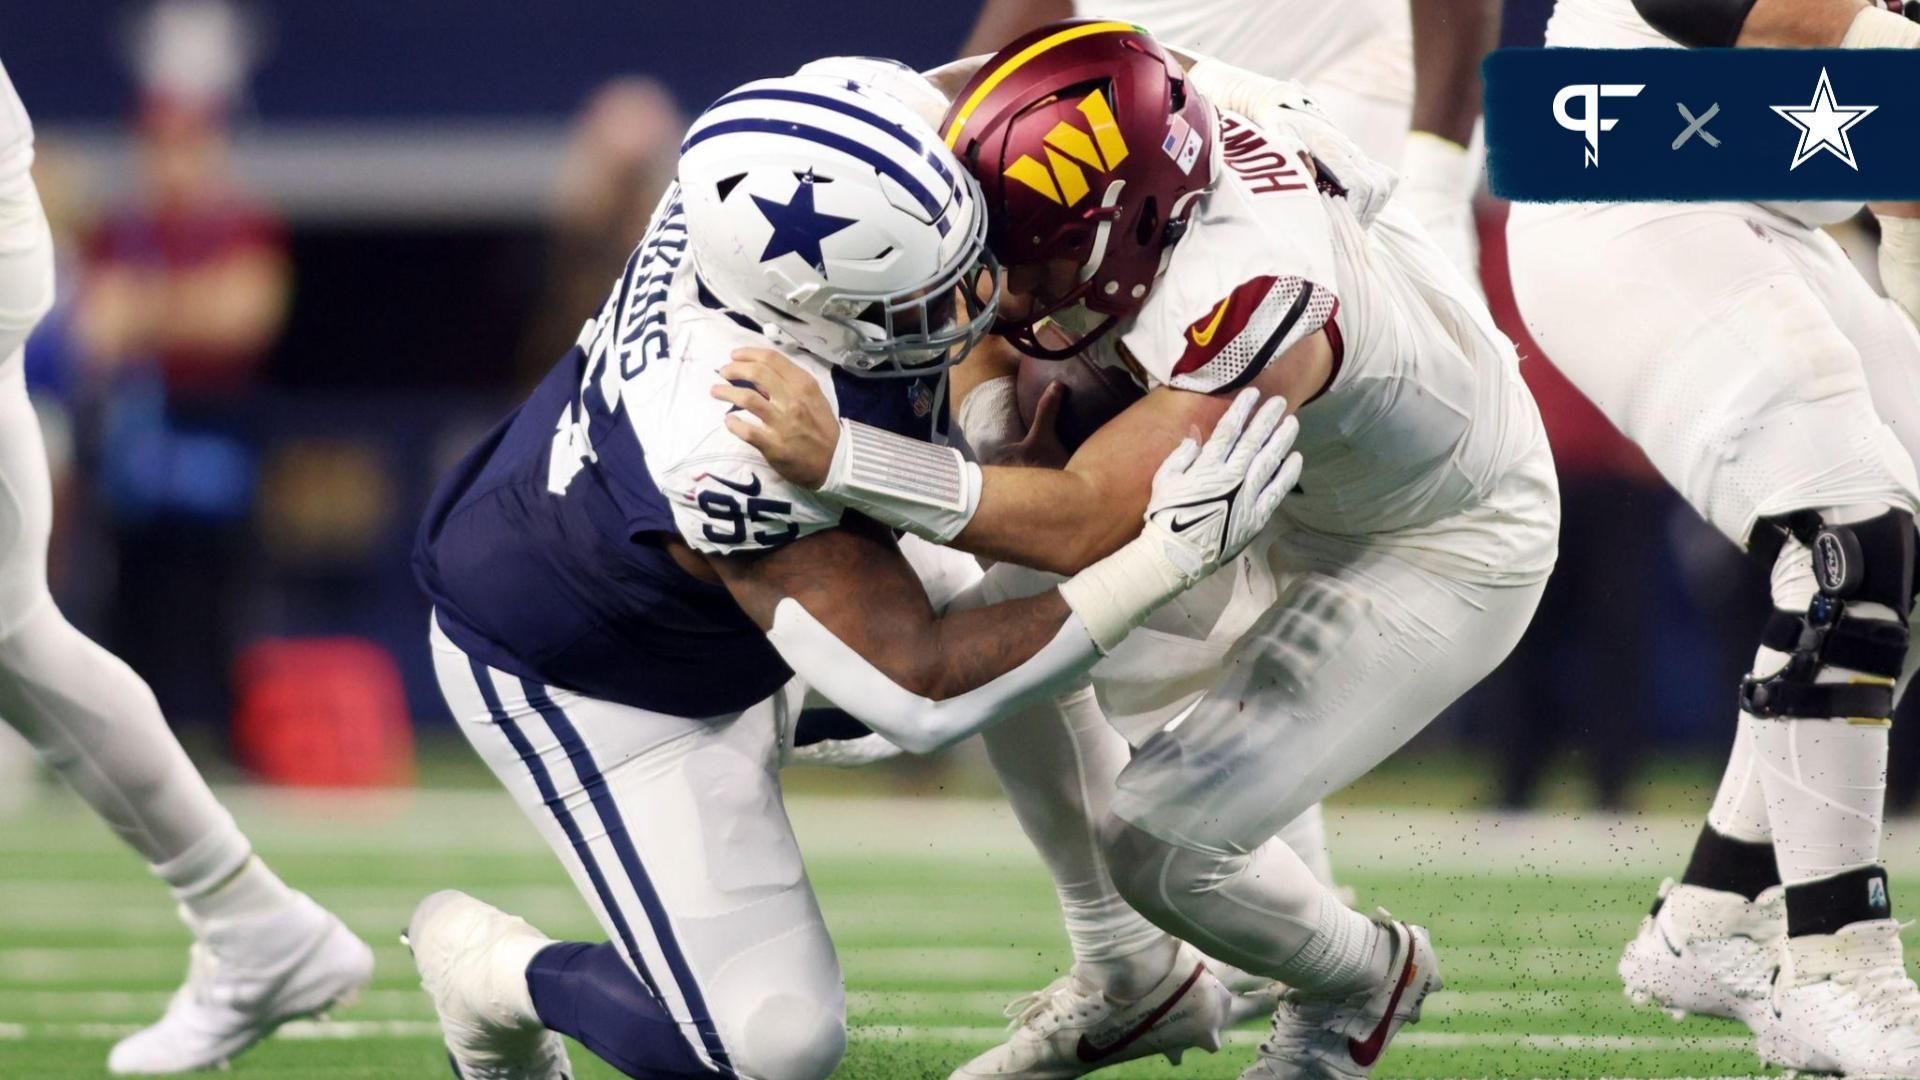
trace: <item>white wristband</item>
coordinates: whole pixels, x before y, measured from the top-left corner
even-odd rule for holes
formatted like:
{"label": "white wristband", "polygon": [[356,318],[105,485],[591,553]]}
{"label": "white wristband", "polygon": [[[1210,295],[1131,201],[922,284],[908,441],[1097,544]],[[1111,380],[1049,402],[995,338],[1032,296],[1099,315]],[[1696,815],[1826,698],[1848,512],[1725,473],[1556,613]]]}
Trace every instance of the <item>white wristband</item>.
{"label": "white wristband", "polygon": [[957,449],[932,444],[845,419],[840,421],[841,433],[821,494],[877,520],[940,544],[948,543],[964,529],[978,508],[982,478],[979,466],[966,460]]}
{"label": "white wristband", "polygon": [[1841,42],[1842,47],[1857,49],[1890,48],[1920,48],[1920,24],[1875,5],[1862,9],[1851,23]]}
{"label": "white wristband", "polygon": [[1110,652],[1153,611],[1194,582],[1167,557],[1163,544],[1144,534],[1060,584],[1059,590],[1069,606],[1079,618],[1102,655]]}

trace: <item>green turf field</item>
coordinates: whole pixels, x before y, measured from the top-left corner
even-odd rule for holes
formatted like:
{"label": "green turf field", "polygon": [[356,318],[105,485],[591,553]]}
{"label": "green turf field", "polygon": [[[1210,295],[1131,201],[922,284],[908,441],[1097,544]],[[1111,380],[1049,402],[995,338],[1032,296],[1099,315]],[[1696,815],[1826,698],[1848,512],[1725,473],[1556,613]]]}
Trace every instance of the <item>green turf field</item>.
{"label": "green turf field", "polygon": [[[1663,869],[1683,859],[1694,826],[1682,819],[1556,819],[1391,811],[1344,811],[1334,821],[1341,874],[1370,903],[1423,919],[1433,930],[1449,987],[1429,1001],[1424,1022],[1402,1034],[1375,1075],[1395,1077],[1680,1077],[1746,1075],[1760,1071],[1737,1027],[1701,1019],[1678,1023],[1622,1000],[1611,968]],[[937,1077],[995,1040],[1006,1000],[1045,984],[1064,964],[1064,945],[1045,879],[997,804],[955,799],[794,800],[794,816],[846,970],[853,1044],[840,1076],[885,1080]],[[239,1074],[263,1077],[437,1077],[445,1074],[431,1015],[396,936],[417,898],[438,887],[459,886],[521,914],[556,936],[594,934],[580,901],[504,798],[485,793],[434,792],[399,798],[294,800],[234,792],[236,813],[283,875],[335,909],[376,946],[380,966],[373,991],[327,1023],[295,1025],[236,1064]],[[39,799],[0,830],[0,1078],[99,1077],[113,1037],[159,1012],[184,965],[186,939],[157,885],[69,798]],[[1236,1033],[1220,1055],[1193,1055],[1177,1071],[1158,1059],[1101,1075],[1230,1078],[1250,1060],[1258,1029]],[[616,1076],[575,1047],[580,1077]],[[1895,829],[1895,866],[1914,839]]]}

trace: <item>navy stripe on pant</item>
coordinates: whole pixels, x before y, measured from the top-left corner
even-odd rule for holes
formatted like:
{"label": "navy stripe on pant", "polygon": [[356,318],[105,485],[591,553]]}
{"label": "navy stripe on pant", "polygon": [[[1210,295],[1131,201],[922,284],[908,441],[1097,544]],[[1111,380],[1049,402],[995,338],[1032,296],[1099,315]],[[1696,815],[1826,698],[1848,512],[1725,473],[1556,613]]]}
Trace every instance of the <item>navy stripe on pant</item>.
{"label": "navy stripe on pant", "polygon": [[689,1011],[690,1018],[720,1076],[735,1075],[698,983],[679,946],[668,915],[647,874],[606,780],[576,729],[540,684],[523,678],[522,683],[528,703],[543,716],[571,762],[583,787],[588,793],[608,837],[645,912],[658,945]]}

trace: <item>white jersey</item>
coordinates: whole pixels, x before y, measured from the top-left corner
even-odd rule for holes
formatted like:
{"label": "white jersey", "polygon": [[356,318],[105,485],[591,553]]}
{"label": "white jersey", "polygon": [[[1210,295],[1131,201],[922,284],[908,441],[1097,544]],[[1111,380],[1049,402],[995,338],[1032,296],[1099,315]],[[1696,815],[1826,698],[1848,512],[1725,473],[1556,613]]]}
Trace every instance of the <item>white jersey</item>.
{"label": "white jersey", "polygon": [[1512,473],[1542,468],[1544,431],[1518,372],[1517,354],[1463,280],[1426,238],[1390,212],[1363,228],[1342,197],[1320,193],[1301,161],[1302,146],[1290,130],[1256,129],[1243,118],[1222,112],[1222,165],[1143,309],[1094,350],[1100,362],[1125,364],[1144,384],[1215,393],[1245,385],[1275,356],[1324,328],[1334,340],[1338,366],[1327,388],[1299,412],[1305,473],[1279,513],[1296,538],[1313,536],[1407,549],[1409,557],[1469,579],[1497,583],[1540,579],[1551,569],[1557,508],[1551,475],[1510,484]]}
{"label": "white jersey", "polygon": [[0,64],[0,181],[25,173],[32,161],[33,131],[27,112],[4,67]]}
{"label": "white jersey", "polygon": [[[1599,48],[1648,48],[1681,46],[1655,29],[1641,16],[1631,0],[1557,0],[1546,29],[1545,44],[1550,47]],[[1787,202],[1769,201],[1756,204],[1801,224],[1816,226],[1848,220],[1865,207],[1862,201],[1807,201]]]}
{"label": "white jersey", "polygon": [[1411,33],[1408,0],[1075,0],[1077,16],[1117,18],[1140,25],[1164,41],[1262,74],[1301,81],[1316,89],[1335,86],[1411,102]]}

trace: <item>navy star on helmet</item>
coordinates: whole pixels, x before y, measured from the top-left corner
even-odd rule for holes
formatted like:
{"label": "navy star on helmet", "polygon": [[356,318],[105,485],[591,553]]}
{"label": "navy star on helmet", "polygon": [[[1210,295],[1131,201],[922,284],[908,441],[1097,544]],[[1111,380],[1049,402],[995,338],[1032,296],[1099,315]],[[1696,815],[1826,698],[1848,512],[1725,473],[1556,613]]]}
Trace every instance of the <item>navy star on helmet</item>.
{"label": "navy star on helmet", "polygon": [[939,93],[911,70],[887,61],[840,58],[810,65],[797,75],[748,83],[724,95],[695,120],[683,141],[677,179],[688,222],[689,258],[702,286],[729,311],[757,325],[776,346],[796,349],[863,375],[922,375],[955,362],[991,329],[997,301],[997,269],[985,246],[985,211],[978,184],[947,150],[927,116]]}
{"label": "navy star on helmet", "polygon": [[815,211],[814,191],[817,179],[810,170],[801,176],[790,202],[785,204],[757,195],[750,196],[775,231],[758,261],[764,263],[789,253],[797,255],[824,276],[825,270],[821,241],[858,222],[853,218],[836,216]]}

